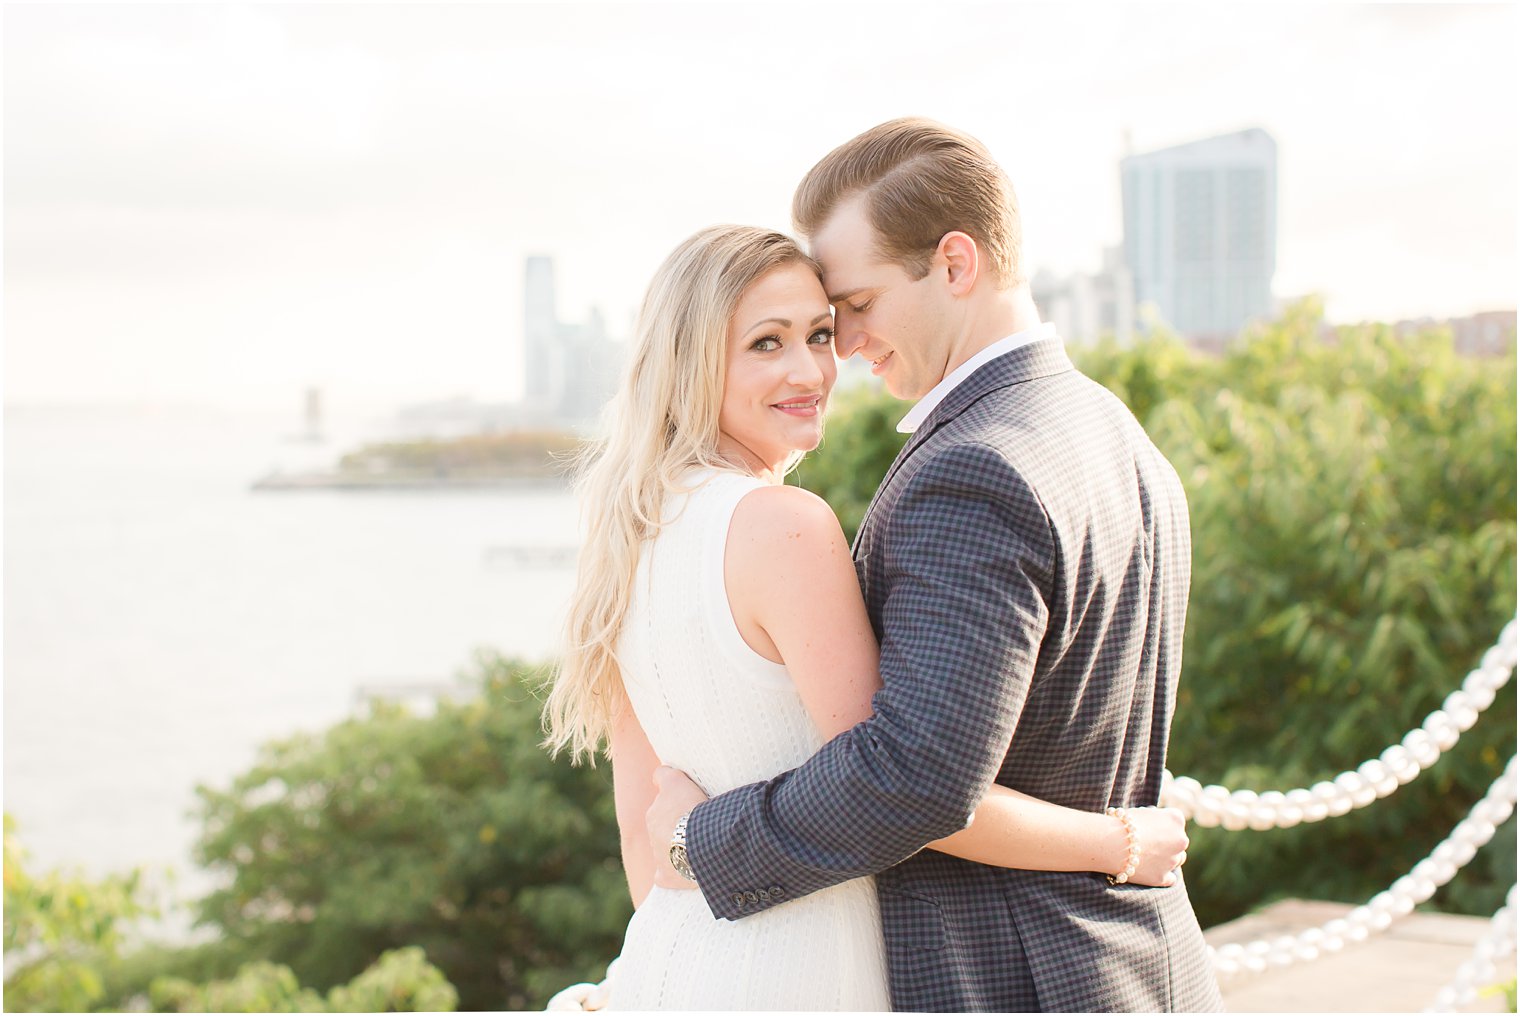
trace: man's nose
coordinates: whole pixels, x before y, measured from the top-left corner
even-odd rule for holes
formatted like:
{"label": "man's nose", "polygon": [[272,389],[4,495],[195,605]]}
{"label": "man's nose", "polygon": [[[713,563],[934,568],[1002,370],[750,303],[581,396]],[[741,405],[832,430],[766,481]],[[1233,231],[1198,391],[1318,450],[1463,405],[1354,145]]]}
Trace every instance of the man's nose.
{"label": "man's nose", "polygon": [[836,355],[842,361],[847,360],[853,355],[864,345],[865,339],[864,332],[840,324],[837,329],[835,344]]}

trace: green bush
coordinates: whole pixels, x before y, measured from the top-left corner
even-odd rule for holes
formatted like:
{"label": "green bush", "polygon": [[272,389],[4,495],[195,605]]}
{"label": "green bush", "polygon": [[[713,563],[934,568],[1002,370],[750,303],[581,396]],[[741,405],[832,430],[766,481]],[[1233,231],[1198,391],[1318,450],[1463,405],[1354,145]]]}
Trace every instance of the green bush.
{"label": "green bush", "polygon": [[791,482],[797,483],[828,501],[838,516],[848,538],[853,540],[878,483],[908,437],[896,431],[896,424],[910,407],[867,384],[836,394],[829,412],[824,439],[818,449],[806,457],[792,475]]}
{"label": "green bush", "polygon": [[172,977],[155,978],[150,991],[153,1011],[240,1013],[271,1012],[451,1012],[457,1007],[458,995],[439,970],[428,963],[421,949],[414,947],[387,952],[349,984],[332,988],[326,999],[311,989],[301,987],[291,968],[261,960],[244,965],[233,978],[204,985]]}
{"label": "green bush", "polygon": [[[1170,769],[1205,781],[1261,790],[1306,786],[1374,757],[1416,725],[1454,689],[1515,612],[1515,362],[1462,360],[1440,332],[1401,341],[1384,328],[1341,329],[1330,344],[1321,340],[1312,314],[1301,314],[1251,337],[1207,370],[1192,373],[1183,391],[1156,404],[1144,422],[1185,480],[1192,512],[1194,571],[1182,687],[1173,733]],[[1515,690],[1510,684],[1475,728],[1429,772],[1385,802],[1323,824],[1264,833],[1198,830],[1189,871],[1204,919],[1212,923],[1238,913],[1271,895],[1359,901],[1386,886],[1429,852],[1485,791],[1515,750]],[[1491,914],[1515,879],[1513,825],[1440,898],[1449,905]]]}
{"label": "green bush", "polygon": [[199,861],[227,875],[227,884],[199,904],[201,922],[221,932],[223,956],[283,964],[303,984],[324,992],[358,974],[389,950],[418,945],[456,989],[463,1009],[533,1009],[566,984],[598,977],[618,950],[631,907],[622,875],[608,771],[552,762],[540,747],[539,703],[532,691],[544,676],[513,662],[484,656],[480,665],[483,692],[461,702],[440,701],[435,714],[421,717],[387,704],[314,736],[300,735],[265,747],[256,765],[225,790],[200,788]]}
{"label": "green bush", "polygon": [[91,1011],[108,1000],[107,975],[118,961],[124,929],[157,912],[149,901],[139,871],[95,881],[59,872],[36,874],[26,869],[27,855],[16,839],[13,818],[5,814],[3,836],[5,1007],[8,1011]]}

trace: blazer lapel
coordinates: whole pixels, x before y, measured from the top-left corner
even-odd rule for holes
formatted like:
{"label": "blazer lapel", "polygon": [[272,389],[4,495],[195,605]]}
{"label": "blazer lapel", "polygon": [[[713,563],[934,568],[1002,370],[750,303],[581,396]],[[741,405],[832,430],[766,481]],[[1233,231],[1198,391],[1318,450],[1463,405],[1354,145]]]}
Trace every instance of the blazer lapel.
{"label": "blazer lapel", "polygon": [[863,516],[855,541],[857,548],[878,501],[901,466],[937,431],[991,392],[1028,381],[1075,369],[1059,337],[1036,341],[1020,347],[983,365],[950,392],[920,425],[897,455]]}

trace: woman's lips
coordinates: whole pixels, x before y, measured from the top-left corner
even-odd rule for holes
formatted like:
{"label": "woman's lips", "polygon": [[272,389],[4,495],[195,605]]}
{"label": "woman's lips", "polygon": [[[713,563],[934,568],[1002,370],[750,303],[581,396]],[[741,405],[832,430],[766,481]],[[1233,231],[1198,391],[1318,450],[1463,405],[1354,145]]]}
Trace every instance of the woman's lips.
{"label": "woman's lips", "polygon": [[819,411],[821,403],[821,396],[813,396],[805,398],[789,400],[775,404],[771,407],[789,415],[808,417],[815,416]]}

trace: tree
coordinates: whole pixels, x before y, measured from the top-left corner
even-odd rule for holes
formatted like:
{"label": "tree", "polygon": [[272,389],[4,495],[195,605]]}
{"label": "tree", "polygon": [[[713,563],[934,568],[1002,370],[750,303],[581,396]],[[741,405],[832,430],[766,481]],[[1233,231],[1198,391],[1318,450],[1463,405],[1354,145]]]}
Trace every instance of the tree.
{"label": "tree", "polygon": [[908,438],[896,431],[896,424],[908,409],[907,405],[871,387],[863,385],[836,395],[831,405],[824,439],[819,448],[804,459],[795,472],[795,482],[828,501],[838,516],[848,539],[853,540],[876,486]]}
{"label": "tree", "polygon": [[200,861],[228,875],[227,884],[200,903],[201,921],[221,930],[232,954],[287,965],[299,982],[324,991],[354,976],[390,949],[418,945],[456,988],[464,1009],[532,1009],[568,983],[597,978],[617,951],[631,909],[618,858],[618,838],[607,771],[552,762],[540,746],[539,703],[533,692],[545,674],[499,658],[481,657],[479,695],[460,702],[441,701],[435,714],[421,717],[384,703],[321,734],[296,736],[264,747],[256,765],[225,790],[198,789],[204,830],[197,846]]}
{"label": "tree", "polygon": [[[1308,785],[1356,766],[1398,740],[1453,690],[1515,612],[1515,362],[1463,360],[1442,332],[1402,340],[1381,326],[1339,330],[1324,342],[1311,307],[1254,334],[1151,410],[1147,427],[1182,475],[1192,511],[1194,570],[1182,685],[1173,732],[1170,769],[1205,781],[1260,790]],[[1198,830],[1189,869],[1205,921],[1223,920],[1274,894],[1363,901],[1423,858],[1486,790],[1515,749],[1514,687],[1508,686],[1481,723],[1430,771],[1386,801],[1326,824],[1260,833]],[[1515,876],[1512,826],[1439,900],[1483,912],[1496,910]]]}
{"label": "tree", "polygon": [[13,818],[5,814],[3,832],[5,1007],[12,1011],[90,1011],[107,997],[103,970],[117,960],[123,928],[156,912],[146,895],[139,872],[92,881],[58,872],[35,875],[26,871],[27,854],[15,839]]}

